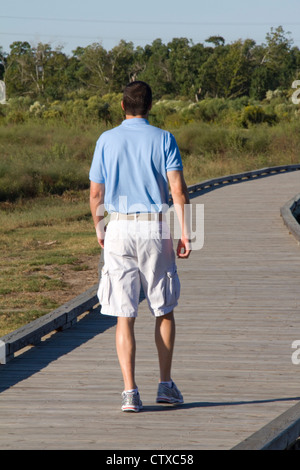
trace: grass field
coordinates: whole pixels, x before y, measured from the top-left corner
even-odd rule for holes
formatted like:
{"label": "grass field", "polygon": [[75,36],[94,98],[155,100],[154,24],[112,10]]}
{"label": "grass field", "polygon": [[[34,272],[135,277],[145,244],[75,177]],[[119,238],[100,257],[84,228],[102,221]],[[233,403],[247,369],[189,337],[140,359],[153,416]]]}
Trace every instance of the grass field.
{"label": "grass field", "polygon": [[3,335],[59,306],[97,282],[98,271],[97,267],[100,251],[94,232],[89,210],[87,190],[77,194],[43,198],[16,203],[12,205],[2,204],[0,212],[1,216],[0,239],[1,248],[0,267],[0,335]]}
{"label": "grass field", "polygon": [[[89,207],[88,184],[88,172],[96,139],[105,128],[98,124],[73,127],[57,122],[45,124],[28,123],[0,126],[0,244],[1,248],[0,263],[0,336],[5,334],[61,305],[96,283],[98,279],[98,266],[100,251],[95,235]],[[247,128],[195,122],[180,126],[174,125],[169,127],[176,137],[183,157],[186,181],[191,184],[214,177],[270,166],[300,163],[300,120],[282,122],[271,126],[264,124]]]}

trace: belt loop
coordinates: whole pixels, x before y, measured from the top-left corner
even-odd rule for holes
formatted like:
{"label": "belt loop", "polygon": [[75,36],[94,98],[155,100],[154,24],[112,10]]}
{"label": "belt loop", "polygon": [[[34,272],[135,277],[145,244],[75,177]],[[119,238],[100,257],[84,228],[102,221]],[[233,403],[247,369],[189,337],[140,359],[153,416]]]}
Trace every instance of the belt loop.
{"label": "belt loop", "polygon": [[117,211],[116,215],[116,219],[118,222],[119,218],[119,213]]}

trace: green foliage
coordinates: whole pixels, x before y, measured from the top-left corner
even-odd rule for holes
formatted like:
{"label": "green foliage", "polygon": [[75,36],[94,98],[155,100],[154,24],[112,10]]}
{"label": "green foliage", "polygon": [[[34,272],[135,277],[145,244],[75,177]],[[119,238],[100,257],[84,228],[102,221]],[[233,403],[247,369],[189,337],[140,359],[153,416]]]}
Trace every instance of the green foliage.
{"label": "green foliage", "polygon": [[[264,99],[268,90],[289,89],[293,80],[297,79],[299,74],[300,52],[297,47],[292,47],[293,41],[280,25],[266,34],[266,43],[258,45],[251,39],[235,41],[228,45],[221,36],[212,36],[205,41],[208,44],[195,44],[186,38],[174,38],[165,45],[160,38],[143,47],[134,47],[133,43],[122,40],[110,51],[105,50],[101,44],[93,43],[84,48],[80,46],[68,57],[61,48],[52,49],[50,45],[41,43],[34,47],[27,42],[16,41],[11,44],[9,54],[0,50],[0,74],[6,83],[8,98],[29,97],[34,102],[62,101],[70,99],[87,99],[94,96],[102,97],[110,93],[120,93],[125,85],[130,81],[138,79],[147,81],[152,86],[155,100],[160,100],[167,95],[173,99],[182,96],[194,101],[205,98],[234,98],[245,96],[260,100]],[[52,109],[48,117],[54,118],[56,114]]]}
{"label": "green foliage", "polygon": [[[134,49],[133,44],[124,41],[108,52],[99,44],[93,44],[85,48],[77,48],[72,57],[66,57],[60,49],[54,50],[47,44],[39,44],[35,49],[28,42],[14,42],[9,55],[1,54],[8,93],[8,104],[0,106],[0,201],[9,201],[48,194],[62,194],[66,191],[88,188],[88,172],[96,140],[103,130],[119,124],[124,118],[120,104],[122,97],[121,89],[130,79],[146,79],[153,88],[154,102],[149,118],[151,124],[169,129],[176,134],[184,158],[192,159],[197,169],[196,156],[212,163],[213,159],[246,158],[268,158],[274,140],[294,162],[299,148],[296,136],[290,135],[294,154],[287,151],[287,140],[280,130],[285,125],[292,127],[299,122],[299,107],[291,102],[291,78],[296,78],[300,62],[300,51],[292,46],[281,27],[268,33],[266,45],[257,46],[253,40],[237,41],[229,45],[219,36],[208,37],[209,46],[194,44],[184,38],[175,38],[166,45],[159,39],[148,45]],[[275,128],[279,134],[272,133]]]}
{"label": "green foliage", "polygon": [[0,201],[13,201],[20,198],[36,197],[46,194],[61,194],[67,190],[88,188],[88,173],[96,141],[104,127],[97,125],[74,129],[74,125],[68,126],[61,121],[33,118],[26,123],[9,124],[0,128],[0,150],[1,154],[0,165]]}
{"label": "green foliage", "polygon": [[275,113],[269,113],[264,110],[262,106],[256,105],[250,105],[246,107],[245,107],[243,111],[242,118],[242,123],[244,127],[247,127],[252,124],[256,124],[265,123],[272,124],[276,122],[277,121],[277,117]]}
{"label": "green foliage", "polygon": [[[60,194],[73,189],[80,190],[88,187],[88,173],[96,141],[99,135],[106,129],[119,124],[124,118],[120,104],[122,95],[118,93],[108,93],[102,96],[94,95],[88,96],[83,91],[78,94],[71,92],[69,100],[37,101],[31,103],[29,99],[21,97],[10,100],[9,104],[1,107],[0,144],[1,157],[0,164],[0,201],[14,201],[20,198],[36,197],[46,194]],[[235,99],[215,98],[208,98],[195,102],[186,98],[170,99],[165,98],[155,102],[149,117],[150,123],[170,130],[176,134],[183,155],[203,155],[207,159],[222,155],[247,154],[255,155],[269,152],[271,138],[275,138],[270,128],[281,129],[281,124],[291,124],[300,122],[298,107],[292,103],[288,94],[280,90],[268,90],[265,100],[258,102],[246,96]],[[296,136],[291,136],[291,142],[295,142]],[[287,142],[281,136],[281,142]]]}

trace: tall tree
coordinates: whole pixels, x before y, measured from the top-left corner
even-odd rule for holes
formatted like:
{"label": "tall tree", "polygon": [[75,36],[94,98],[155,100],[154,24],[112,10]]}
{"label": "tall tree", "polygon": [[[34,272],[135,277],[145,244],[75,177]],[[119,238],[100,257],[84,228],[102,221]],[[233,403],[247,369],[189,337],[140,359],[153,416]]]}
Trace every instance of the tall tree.
{"label": "tall tree", "polygon": [[98,43],[94,43],[84,48],[79,48],[76,50],[77,54],[77,58],[79,61],[79,65],[76,76],[82,86],[86,86],[93,94],[98,93],[102,95],[109,91],[110,71],[110,65],[107,51]]}
{"label": "tall tree", "polygon": [[155,39],[151,45],[145,45],[145,54],[147,58],[146,68],[140,75],[140,79],[148,81],[153,90],[154,99],[159,99],[164,95],[169,94],[174,92],[174,85],[172,81],[172,76],[169,59],[169,50],[167,46],[162,43],[161,39]]}
{"label": "tall tree", "polygon": [[235,98],[248,93],[250,85],[250,76],[253,65],[252,58],[252,52],[255,42],[250,40],[243,41],[239,40],[229,45],[225,45],[221,44],[216,46],[211,54],[200,70],[199,76],[202,93],[212,97],[216,97]]}
{"label": "tall tree", "polygon": [[275,29],[271,27],[271,31],[266,36],[266,44],[263,44],[257,51],[260,59],[253,73],[251,87],[251,95],[259,99],[265,98],[266,92],[269,90],[274,90],[277,88],[285,88],[289,87],[294,74],[293,59],[291,53],[292,39],[287,36],[291,33],[285,33],[281,25]]}
{"label": "tall tree", "polygon": [[30,44],[27,42],[15,41],[10,46],[10,53],[7,58],[5,77],[7,92],[8,96],[17,96],[32,95],[34,92],[32,85],[32,73],[34,73],[34,55]]}
{"label": "tall tree", "polygon": [[188,39],[184,38],[175,38],[171,41],[167,45],[169,52],[169,66],[171,74],[174,92],[178,95],[194,95],[194,78],[190,67],[191,61],[191,52]]}
{"label": "tall tree", "polygon": [[132,76],[134,68],[133,66],[135,59],[134,47],[132,42],[128,42],[121,40],[119,44],[112,49],[112,50],[108,52],[108,59],[111,67],[110,74],[110,86],[109,84],[110,91],[118,92],[123,89],[130,80]]}
{"label": "tall tree", "polygon": [[62,52],[61,48],[57,48],[56,50],[52,51],[44,65],[44,93],[45,97],[50,98],[56,100],[60,100],[64,98],[68,91],[72,90],[78,86],[78,84],[73,73],[70,75],[70,63],[73,61],[70,59]]}
{"label": "tall tree", "polygon": [[210,36],[209,38],[205,40],[205,42],[214,44],[216,47],[219,46],[224,46],[225,44],[225,39],[221,36]]}

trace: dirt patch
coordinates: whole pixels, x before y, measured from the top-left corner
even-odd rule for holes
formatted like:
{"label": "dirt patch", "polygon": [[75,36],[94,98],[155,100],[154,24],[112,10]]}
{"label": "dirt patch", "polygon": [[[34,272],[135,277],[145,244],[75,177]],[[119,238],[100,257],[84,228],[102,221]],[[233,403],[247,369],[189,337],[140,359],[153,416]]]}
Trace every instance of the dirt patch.
{"label": "dirt patch", "polygon": [[65,265],[61,267],[59,275],[61,279],[68,286],[63,290],[49,293],[52,299],[56,301],[60,306],[84,292],[94,285],[98,283],[99,277],[99,261],[100,257],[90,256],[85,257],[80,257],[80,264],[77,266]]}

